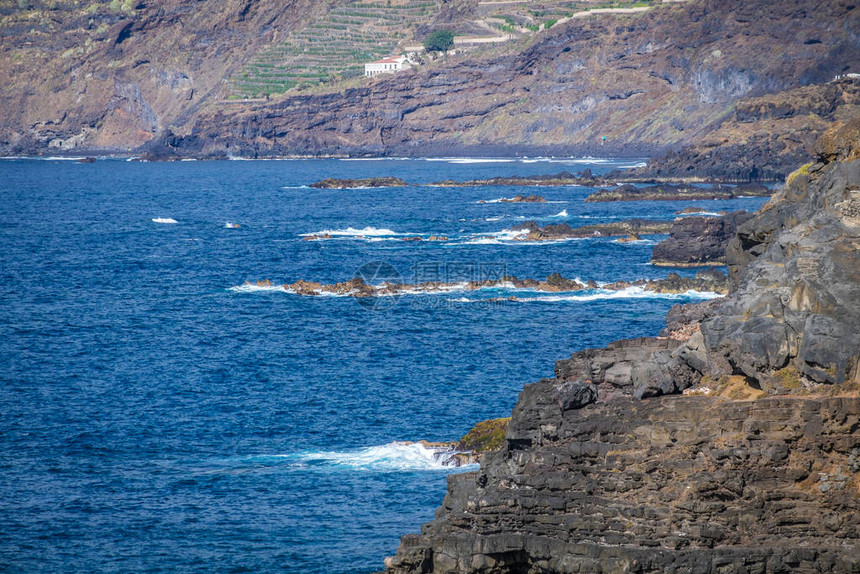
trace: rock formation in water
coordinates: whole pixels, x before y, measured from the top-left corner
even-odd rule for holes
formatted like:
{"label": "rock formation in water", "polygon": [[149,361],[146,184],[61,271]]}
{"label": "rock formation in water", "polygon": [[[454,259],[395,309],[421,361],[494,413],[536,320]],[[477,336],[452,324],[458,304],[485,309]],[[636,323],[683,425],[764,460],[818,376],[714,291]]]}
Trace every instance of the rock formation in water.
{"label": "rock formation in water", "polygon": [[552,224],[541,227],[534,221],[528,221],[513,227],[513,231],[523,231],[522,235],[514,238],[523,241],[552,241],[561,239],[599,237],[628,236],[647,234],[665,234],[669,233],[673,225],[671,221],[635,219],[631,219],[616,222],[587,225],[574,228],[566,223]]}
{"label": "rock formation in water", "polygon": [[345,179],[327,178],[309,185],[310,188],[325,189],[347,189],[370,188],[397,187],[405,187],[410,184],[400,178],[390,177],[378,177],[358,179]]}
{"label": "rock formation in water", "polygon": [[[759,184],[746,184],[734,186],[716,185],[709,187],[700,187],[692,185],[678,185],[668,184],[640,187],[630,184],[626,184],[613,188],[601,189],[585,198],[585,202],[593,202],[659,200],[725,200],[748,196],[771,196],[771,190],[763,185]],[[619,177],[624,177],[623,172]]]}
{"label": "rock formation in water", "polygon": [[727,299],[672,309],[665,337],[619,341],[606,348],[581,351],[556,363],[555,377],[525,386],[514,410],[502,449],[484,457],[479,471],[450,477],[446,496],[434,519],[417,535],[404,535],[398,553],[385,561],[387,574],[425,573],[722,572],[860,572],[860,198],[860,121],[831,134],[818,148],[819,162],[804,169],[755,217],[741,226],[727,254],[735,289]]}

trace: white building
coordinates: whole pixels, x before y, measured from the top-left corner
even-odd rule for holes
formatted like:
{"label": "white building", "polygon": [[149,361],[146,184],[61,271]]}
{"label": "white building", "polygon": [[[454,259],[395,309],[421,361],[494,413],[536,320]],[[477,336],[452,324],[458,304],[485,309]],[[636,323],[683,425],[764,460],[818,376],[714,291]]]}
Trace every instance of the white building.
{"label": "white building", "polygon": [[392,56],[371,63],[367,63],[364,65],[366,77],[370,77],[385,73],[395,73],[401,70],[410,68],[411,65],[406,57],[402,56]]}

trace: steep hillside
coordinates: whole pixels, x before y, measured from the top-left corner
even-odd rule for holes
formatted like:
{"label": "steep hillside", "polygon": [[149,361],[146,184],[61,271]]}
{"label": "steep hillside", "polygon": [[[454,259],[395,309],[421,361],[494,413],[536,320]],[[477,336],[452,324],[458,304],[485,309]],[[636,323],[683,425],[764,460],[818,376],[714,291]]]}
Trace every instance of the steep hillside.
{"label": "steep hillside", "polygon": [[860,78],[846,78],[759,97],[743,98],[738,101],[733,112],[727,120],[693,146],[659,156],[627,177],[657,178],[694,177],[741,181],[756,180],[781,180],[795,167],[810,160],[810,149],[817,138],[835,122],[846,121],[853,117],[860,117]]}
{"label": "steep hillside", "polygon": [[[848,0],[804,0],[788,3],[737,0],[637,3],[632,13],[584,11],[607,3],[560,1],[497,3],[468,0],[399,0],[374,13],[374,2],[235,0],[219,3],[210,0],[96,1],[84,6],[70,0],[0,1],[0,98],[0,154],[112,151],[150,153],[152,157],[419,154],[602,154],[651,155],[668,150],[687,150],[655,165],[650,173],[683,173],[692,163],[700,173],[714,174],[705,164],[743,156],[749,165],[729,178],[778,178],[801,155],[806,144],[837,119],[856,110],[856,90],[846,88],[839,110],[824,109],[802,90],[807,87],[829,101],[843,96],[825,85],[837,74],[854,71],[860,58],[860,11]],[[401,48],[442,26],[466,35],[489,34],[490,43],[460,44],[457,54],[393,76],[318,85],[317,81],[357,74],[356,61],[397,44]],[[795,110],[789,118],[750,120],[744,109],[761,104],[769,97],[777,111],[786,97]],[[344,28],[344,42],[317,45],[331,30]],[[405,31],[390,27],[400,9]],[[228,99],[257,93],[270,94],[258,100]],[[758,165],[784,154],[778,165]],[[769,153],[748,153],[762,147]]]}
{"label": "steep hillside", "polygon": [[733,114],[738,98],[762,96],[829,80],[860,62],[860,12],[847,0],[777,3],[733,0],[725,2],[666,3],[637,14],[601,14],[570,20],[536,36],[531,44],[516,55],[482,59],[470,56],[388,78],[377,79],[364,86],[329,93],[293,96],[277,101],[244,107],[208,109],[179,137],[166,133],[160,154],[221,155],[481,153],[568,153],[572,152],[645,154],[698,142]]}
{"label": "steep hillside", "polygon": [[316,3],[311,0],[235,0],[217,1],[157,0],[138,2],[112,0],[85,4],[64,0],[17,2],[5,0],[0,4],[0,78],[0,99],[0,150],[7,154],[97,149],[127,151],[144,143],[169,126],[180,125],[193,115],[201,103],[217,99],[225,77],[238,67],[249,54],[272,41],[280,31],[294,27],[311,13]]}

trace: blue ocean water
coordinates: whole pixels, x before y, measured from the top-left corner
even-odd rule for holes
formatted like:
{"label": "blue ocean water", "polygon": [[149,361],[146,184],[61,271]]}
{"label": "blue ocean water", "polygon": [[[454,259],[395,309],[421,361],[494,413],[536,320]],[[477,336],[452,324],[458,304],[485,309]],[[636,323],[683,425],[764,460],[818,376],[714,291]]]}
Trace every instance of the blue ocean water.
{"label": "blue ocean water", "polygon": [[[439,188],[425,185],[436,180],[553,173],[590,167],[596,174],[636,162],[625,160],[485,160],[327,160],[190,162],[155,164],[105,160],[91,164],[38,160],[0,160],[0,570],[37,572],[88,571],[255,571],[361,573],[381,570],[383,558],[395,551],[401,534],[417,531],[443,499],[447,469],[421,448],[393,442],[457,440],[477,421],[509,415],[523,384],[551,375],[555,359],[620,338],[656,334],[670,305],[692,298],[599,292],[553,295],[519,292],[517,303],[490,300],[512,294],[504,290],[405,296],[370,309],[348,297],[303,298],[277,289],[236,288],[246,282],[347,281],[367,262],[387,262],[408,281],[477,279],[501,273],[540,279],[553,272],[596,281],[664,277],[669,270],[648,265],[655,237],[628,244],[605,238],[532,245],[489,238],[528,219],[577,225],[635,217],[672,219],[683,206],[698,205],[710,210],[757,209],[764,200],[585,204],[586,188]],[[366,177],[394,175],[416,184],[405,189],[313,190],[305,186],[324,177]],[[479,203],[526,192],[544,195],[546,204]],[[446,235],[448,242],[403,242],[403,236]],[[331,241],[305,241],[303,234],[331,232]]]}

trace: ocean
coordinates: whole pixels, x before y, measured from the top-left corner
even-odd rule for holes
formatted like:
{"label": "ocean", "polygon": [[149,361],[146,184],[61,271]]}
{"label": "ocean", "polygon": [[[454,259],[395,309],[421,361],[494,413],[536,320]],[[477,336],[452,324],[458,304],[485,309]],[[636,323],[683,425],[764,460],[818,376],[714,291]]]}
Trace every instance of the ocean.
{"label": "ocean", "polygon": [[[431,182],[590,170],[597,174],[638,163],[628,159],[440,159],[234,161],[153,163],[101,160],[89,165],[57,160],[0,159],[0,570],[14,572],[233,572],[368,573],[380,570],[404,533],[417,532],[443,500],[447,474],[468,470],[445,467],[428,449],[403,441],[459,439],[478,421],[509,415],[524,384],[552,376],[554,360],[616,339],[657,334],[671,305],[706,298],[708,294],[658,295],[634,289],[550,294],[500,288],[359,300],[334,296],[302,297],[278,287],[301,279],[333,283],[360,275],[371,280],[380,268],[405,280],[458,282],[508,275],[539,280],[556,271],[569,278],[607,282],[696,273],[650,266],[649,257],[658,235],[625,244],[606,237],[539,243],[513,242],[511,228],[525,221],[582,225],[638,217],[669,220],[690,204],[710,210],[758,209],[764,197],[728,201],[583,203],[591,188],[432,187]],[[414,185],[405,188],[321,190],[306,187],[319,179],[397,176]],[[509,204],[498,199],[536,192],[548,203]],[[448,237],[448,241],[402,241],[432,235]],[[332,239],[308,241],[306,236],[324,233]]]}

